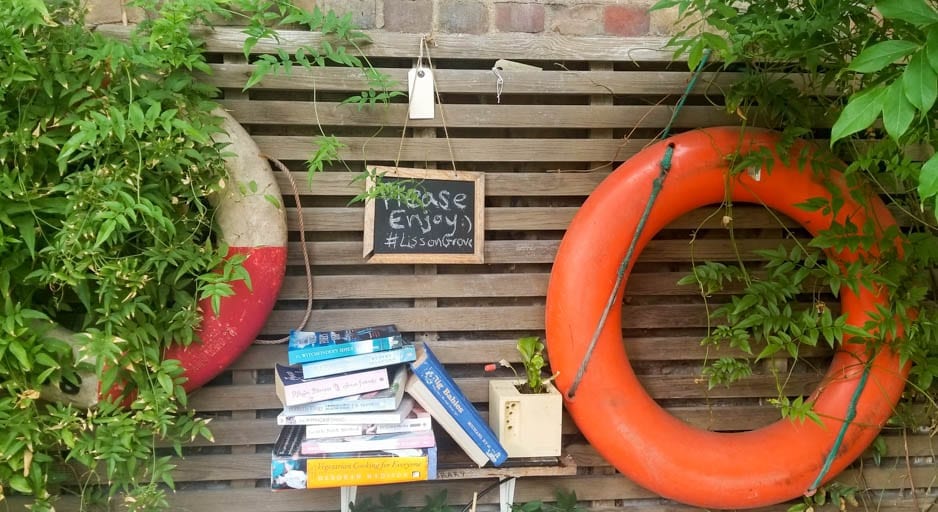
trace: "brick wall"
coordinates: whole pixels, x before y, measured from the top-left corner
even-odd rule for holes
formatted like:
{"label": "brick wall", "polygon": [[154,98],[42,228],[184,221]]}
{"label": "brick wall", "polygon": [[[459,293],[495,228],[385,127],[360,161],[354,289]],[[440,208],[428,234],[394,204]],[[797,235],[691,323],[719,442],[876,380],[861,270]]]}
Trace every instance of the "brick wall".
{"label": "brick wall", "polygon": [[[494,33],[552,33],[571,36],[661,36],[673,33],[675,17],[673,10],[648,12],[653,0],[439,0],[293,0],[299,5],[310,7],[317,4],[340,13],[352,12],[355,21],[361,28],[414,33],[430,33],[435,32],[477,34]],[[121,22],[124,16],[132,23],[139,14],[123,7],[127,0],[87,0],[90,8],[89,23]]]}

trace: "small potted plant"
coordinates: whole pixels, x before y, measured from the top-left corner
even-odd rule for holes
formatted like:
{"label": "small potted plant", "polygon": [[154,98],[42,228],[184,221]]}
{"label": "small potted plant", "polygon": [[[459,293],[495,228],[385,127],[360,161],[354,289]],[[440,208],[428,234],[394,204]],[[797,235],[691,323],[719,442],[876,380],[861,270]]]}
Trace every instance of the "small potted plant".
{"label": "small potted plant", "polygon": [[[510,457],[560,456],[561,452],[562,395],[551,382],[557,375],[544,377],[542,371],[546,364],[544,357],[545,346],[538,336],[520,338],[517,345],[525,371],[525,378],[518,377],[508,380],[493,379],[489,381],[489,423]],[[500,364],[514,370],[509,362],[502,360]]]}

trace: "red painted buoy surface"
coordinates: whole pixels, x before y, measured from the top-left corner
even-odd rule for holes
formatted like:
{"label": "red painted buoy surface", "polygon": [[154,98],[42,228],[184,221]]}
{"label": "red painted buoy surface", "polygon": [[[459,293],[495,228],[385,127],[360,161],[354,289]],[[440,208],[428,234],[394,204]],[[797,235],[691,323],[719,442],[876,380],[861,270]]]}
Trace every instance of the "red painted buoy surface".
{"label": "red painted buoy surface", "polygon": [[[203,317],[197,332],[199,340],[186,347],[172,346],[163,356],[167,359],[179,359],[187,379],[183,387],[188,392],[202,386],[223,371],[254,342],[275,304],[285,274],[287,250],[287,229],[280,191],[270,166],[250,136],[236,120],[222,110],[215,110],[214,114],[223,118],[223,132],[215,137],[215,141],[231,143],[224,150],[233,155],[226,158],[229,180],[222,192],[210,199],[216,210],[215,220],[220,229],[217,234],[218,242],[228,245],[228,258],[237,254],[245,256],[244,267],[250,277],[250,290],[243,280],[232,283],[234,295],[221,298],[219,314],[215,315],[209,299],[198,302]],[[115,394],[117,390],[102,390],[95,374],[81,373],[81,386],[73,392],[65,392],[54,385],[43,387],[42,396],[47,399],[67,402],[83,407],[93,407],[106,393]],[[56,326],[46,334],[76,345],[81,336]]]}

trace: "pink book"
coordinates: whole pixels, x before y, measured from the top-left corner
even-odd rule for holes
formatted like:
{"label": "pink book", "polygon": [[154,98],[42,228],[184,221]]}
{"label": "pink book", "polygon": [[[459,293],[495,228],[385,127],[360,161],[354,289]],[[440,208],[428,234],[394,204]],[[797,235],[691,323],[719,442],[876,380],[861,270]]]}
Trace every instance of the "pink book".
{"label": "pink book", "polygon": [[424,431],[328,438],[322,439],[307,439],[303,441],[300,451],[301,455],[312,455],[328,453],[355,452],[364,451],[413,449],[420,448],[427,448],[435,446],[435,438],[432,430]]}

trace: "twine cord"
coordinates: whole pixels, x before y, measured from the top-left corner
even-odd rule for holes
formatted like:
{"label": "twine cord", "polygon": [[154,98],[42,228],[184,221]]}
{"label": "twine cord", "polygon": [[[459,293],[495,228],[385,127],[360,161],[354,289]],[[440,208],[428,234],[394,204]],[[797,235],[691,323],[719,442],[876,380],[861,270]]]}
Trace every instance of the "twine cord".
{"label": "twine cord", "polygon": [[[585,373],[599,338],[622,284],[626,270],[630,267],[634,251],[640,238],[655,201],[671,168],[675,145],[671,143],[666,146],[663,157],[659,163],[659,173],[652,184],[652,189],[625,256],[619,266],[615,282],[610,292],[606,303],[575,377],[566,395],[567,400],[572,401]],[[710,50],[706,48],[684,92],[676,104],[671,117],[661,134],[659,138],[663,139],[669,136],[673,124],[691,92],[694,88],[698,79],[710,56]]]}

